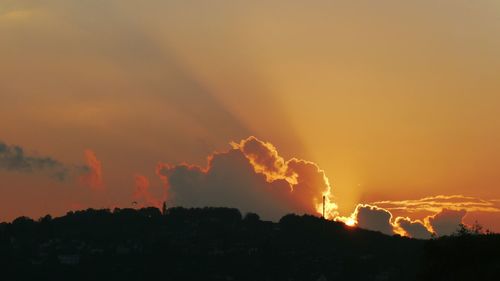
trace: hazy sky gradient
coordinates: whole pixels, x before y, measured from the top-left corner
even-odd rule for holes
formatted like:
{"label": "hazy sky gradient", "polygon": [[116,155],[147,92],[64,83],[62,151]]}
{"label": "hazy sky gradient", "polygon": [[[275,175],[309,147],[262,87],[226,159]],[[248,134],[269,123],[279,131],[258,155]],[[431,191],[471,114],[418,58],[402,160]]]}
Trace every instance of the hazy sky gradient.
{"label": "hazy sky gradient", "polygon": [[[330,179],[341,213],[351,212],[358,202],[416,199],[439,194],[460,194],[489,199],[500,198],[500,9],[500,1],[456,1],[179,1],[14,1],[2,0],[0,6],[0,141],[21,146],[36,154],[48,155],[65,163],[82,164],[84,149],[91,148],[102,162],[106,196],[93,194],[77,184],[56,182],[36,174],[30,176],[0,170],[0,219],[11,219],[20,215],[38,216],[48,212],[60,214],[73,206],[128,206],[136,173],[150,177],[151,185],[160,188],[161,182],[154,174],[154,167],[160,160],[171,163],[186,162],[204,165],[210,152],[228,149],[228,141],[238,141],[250,135],[272,142],[286,158],[297,157],[314,161],[324,170]],[[498,215],[479,214],[480,219],[489,223],[498,220]]]}

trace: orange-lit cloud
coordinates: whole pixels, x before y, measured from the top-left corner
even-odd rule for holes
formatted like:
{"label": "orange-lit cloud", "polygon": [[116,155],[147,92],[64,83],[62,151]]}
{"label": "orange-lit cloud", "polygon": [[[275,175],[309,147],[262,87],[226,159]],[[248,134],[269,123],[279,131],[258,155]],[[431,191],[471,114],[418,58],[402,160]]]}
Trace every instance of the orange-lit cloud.
{"label": "orange-lit cloud", "polygon": [[390,235],[394,234],[394,227],[391,223],[392,218],[392,214],[388,211],[382,208],[376,206],[365,204],[358,204],[351,218],[356,222],[357,226],[366,229],[377,231]]}
{"label": "orange-lit cloud", "polygon": [[[136,175],[135,178],[135,190],[133,195],[133,199],[139,201],[144,201],[145,205],[155,207],[159,209],[162,207],[163,202],[162,200],[155,197],[150,191],[150,183],[147,177],[140,175]],[[138,206],[144,206],[144,204],[142,204]]]}
{"label": "orange-lit cloud", "polygon": [[157,174],[161,177],[169,191],[169,202],[175,205],[188,206],[222,206],[237,207],[245,211],[259,212],[266,219],[278,219],[289,212],[317,214],[322,212],[322,199],[325,195],[325,209],[327,217],[335,217],[337,205],[333,203],[330,184],[324,172],[315,163],[297,159],[284,160],[273,145],[252,136],[238,143],[232,143],[230,151],[215,153],[209,157],[207,167],[201,167],[187,164],[173,165],[161,163],[157,166]]}
{"label": "orange-lit cloud", "polygon": [[[491,214],[500,212],[500,201],[497,199],[483,199],[471,196],[457,195],[437,195],[419,199],[405,200],[389,200],[373,202],[369,204],[386,210],[392,214],[396,213],[400,216],[392,216],[395,218],[391,223],[393,224],[395,233],[417,238],[428,238],[433,233],[437,236],[449,235],[457,231],[460,224],[466,225],[464,218],[467,213],[480,213]],[[346,218],[337,220],[345,221]]]}
{"label": "orange-lit cloud", "polygon": [[89,170],[87,174],[80,177],[82,183],[90,187],[92,190],[99,191],[104,189],[104,186],[102,174],[102,166],[101,162],[97,158],[95,152],[87,148],[84,153],[85,159]]}
{"label": "orange-lit cloud", "polygon": [[413,238],[420,239],[430,239],[432,236],[432,231],[426,227],[425,223],[419,220],[412,220],[406,217],[398,217],[395,221],[394,225],[400,229],[400,234]]}
{"label": "orange-lit cloud", "polygon": [[460,224],[464,224],[463,219],[467,213],[466,210],[455,210],[443,209],[442,211],[432,216],[427,217],[426,220],[428,224],[437,235],[440,236],[450,235],[456,232],[459,228]]}
{"label": "orange-lit cloud", "polygon": [[[474,197],[461,195],[440,195],[411,200],[389,201],[380,201],[367,204],[358,204],[350,216],[346,217],[340,216],[333,200],[332,190],[329,180],[324,171],[312,162],[294,158],[287,160],[280,156],[275,146],[251,136],[239,142],[232,142],[229,150],[210,154],[206,168],[188,164],[173,165],[159,162],[155,171],[164,184],[161,196],[152,191],[148,178],[139,174],[135,176],[135,188],[131,198],[142,206],[153,206],[159,208],[167,201],[171,205],[190,207],[218,206],[225,207],[235,207],[247,212],[256,212],[266,219],[278,220],[282,216],[288,213],[304,213],[320,215],[323,210],[323,196],[325,200],[325,217],[354,226],[381,232],[389,235],[398,234],[426,240],[433,233],[438,236],[449,235],[457,230],[467,212],[500,212],[499,199],[486,200]],[[86,173],[79,179],[93,190],[104,190],[102,164],[91,149],[85,150],[86,167],[69,166],[51,158],[26,155],[23,149],[17,146],[10,146],[0,143],[0,168],[27,172],[45,170],[52,172],[63,171],[65,175],[77,170]],[[420,212],[426,212],[431,214],[420,218],[413,216]],[[406,212],[410,216],[394,216]]]}
{"label": "orange-lit cloud", "polygon": [[423,211],[435,213],[439,212],[444,209],[455,210],[465,210],[469,212],[492,212],[496,213],[500,212],[500,201],[495,199],[491,200],[487,200],[469,196],[459,195],[439,195],[413,200],[389,201],[379,201],[370,203],[390,210],[402,210],[409,213]]}
{"label": "orange-lit cloud", "polygon": [[397,234],[419,239],[430,239],[433,233],[438,236],[450,235],[456,232],[461,224],[464,224],[463,219],[467,212],[464,210],[456,210],[442,209],[432,215],[426,217],[423,221],[417,219],[413,220],[407,217],[394,217],[390,211],[384,208],[375,205],[365,204],[358,204],[352,214],[348,217],[337,216],[334,220],[343,222],[350,226],[355,225],[361,228],[380,232],[388,235]]}
{"label": "orange-lit cloud", "polygon": [[[232,149],[210,155],[206,167],[187,164],[174,165],[163,163],[157,164],[156,172],[160,177],[169,196],[168,200],[170,204],[188,207],[216,206],[235,207],[245,211],[257,212],[267,219],[275,220],[287,213],[299,213],[322,214],[322,199],[325,195],[326,218],[344,222],[348,225],[381,232],[389,235],[398,234],[420,239],[429,239],[433,232],[440,236],[452,234],[462,222],[466,210],[498,211],[493,200],[485,200],[459,195],[426,197],[418,200],[383,201],[367,204],[358,204],[352,214],[348,217],[340,216],[334,203],[331,187],[325,172],[312,162],[293,158],[288,161],[280,156],[275,146],[268,142],[261,141],[255,137],[250,137],[239,142],[231,142]],[[402,209],[412,212],[423,210],[432,213],[423,220],[394,216],[392,211]],[[142,197],[147,199],[148,181],[144,178],[137,178],[136,183]],[[152,200],[149,204],[158,205],[157,201]]]}
{"label": "orange-lit cloud", "polygon": [[[323,210],[323,196],[325,199],[325,218],[333,218],[338,215],[337,208],[337,204],[333,202],[333,197],[329,180],[324,172],[318,165],[313,162],[294,158],[286,161],[280,156],[276,148],[271,143],[262,141],[254,137],[250,137],[238,143],[232,143],[233,148],[241,150],[253,166],[256,173],[261,173],[265,175],[268,182],[272,182],[275,180],[286,180],[289,184],[295,196],[302,198],[313,198],[316,213],[322,214]],[[311,203],[304,200],[305,204]]]}

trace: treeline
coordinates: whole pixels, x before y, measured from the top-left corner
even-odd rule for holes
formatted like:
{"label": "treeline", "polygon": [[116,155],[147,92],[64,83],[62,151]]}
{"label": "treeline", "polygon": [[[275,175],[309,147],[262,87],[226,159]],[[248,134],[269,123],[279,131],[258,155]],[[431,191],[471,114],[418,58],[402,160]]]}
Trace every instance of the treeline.
{"label": "treeline", "polygon": [[500,275],[500,237],[496,235],[478,235],[473,232],[463,231],[455,236],[424,241],[348,227],[341,223],[328,221],[312,216],[286,215],[277,223],[262,221],[256,213],[242,215],[237,209],[223,208],[208,208],[196,209],[172,208],[163,213],[155,208],[141,209],[90,210],[71,212],[60,218],[44,217],[36,221],[25,217],[18,218],[11,223],[0,223],[0,248],[1,280],[352,280],[497,280]]}

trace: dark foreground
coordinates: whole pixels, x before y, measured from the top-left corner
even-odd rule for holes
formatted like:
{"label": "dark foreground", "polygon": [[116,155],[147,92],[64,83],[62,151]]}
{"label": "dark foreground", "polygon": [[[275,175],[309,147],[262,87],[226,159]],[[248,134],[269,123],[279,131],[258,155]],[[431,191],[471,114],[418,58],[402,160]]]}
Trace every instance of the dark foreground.
{"label": "dark foreground", "polygon": [[282,218],[279,223],[263,222],[254,214],[248,214],[243,218],[238,210],[219,208],[191,209],[172,208],[163,215],[155,208],[138,210],[124,209],[112,211],[107,210],[90,210],[72,213],[60,218],[45,217],[36,222],[26,218],[20,218],[9,224],[0,224],[0,280],[222,280],[393,280],[500,280],[500,235],[474,235],[469,233],[427,241],[421,241],[395,236],[391,237],[379,233],[347,227],[340,223],[326,221],[316,217],[289,215]]}

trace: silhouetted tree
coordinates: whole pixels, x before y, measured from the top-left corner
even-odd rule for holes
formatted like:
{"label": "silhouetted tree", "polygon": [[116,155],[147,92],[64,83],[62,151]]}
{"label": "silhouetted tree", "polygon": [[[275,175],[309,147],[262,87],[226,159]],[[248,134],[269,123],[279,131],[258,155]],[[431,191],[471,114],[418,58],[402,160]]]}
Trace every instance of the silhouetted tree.
{"label": "silhouetted tree", "polygon": [[258,214],[252,213],[247,213],[244,218],[244,222],[249,223],[256,223],[260,222],[260,216]]}
{"label": "silhouetted tree", "polygon": [[315,216],[288,214],[277,223],[261,221],[258,215],[253,213],[246,214],[243,219],[239,210],[228,208],[195,208],[189,209],[176,207],[168,209],[163,215],[158,208],[99,210],[91,209],[73,212],[58,218],[44,217],[36,221],[26,217],[19,218],[10,223],[0,223],[0,263],[2,270],[0,280],[158,280],[315,280],[322,276],[327,280],[418,280],[468,280],[494,280],[492,276],[498,276],[500,262],[497,251],[500,245],[498,235],[480,235],[482,228],[463,229],[479,235],[467,235],[438,238],[427,241],[387,235],[362,229],[347,227],[342,223],[325,220]]}

